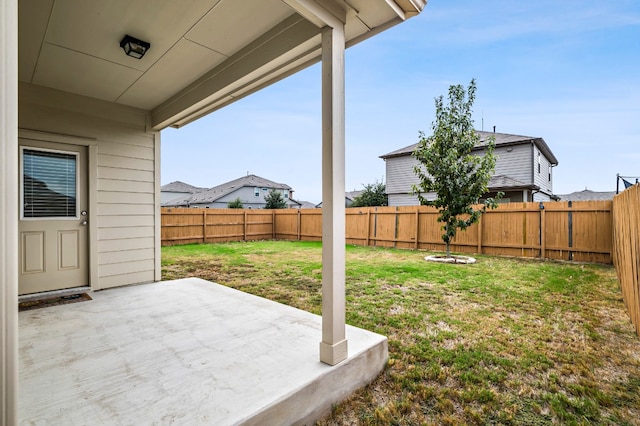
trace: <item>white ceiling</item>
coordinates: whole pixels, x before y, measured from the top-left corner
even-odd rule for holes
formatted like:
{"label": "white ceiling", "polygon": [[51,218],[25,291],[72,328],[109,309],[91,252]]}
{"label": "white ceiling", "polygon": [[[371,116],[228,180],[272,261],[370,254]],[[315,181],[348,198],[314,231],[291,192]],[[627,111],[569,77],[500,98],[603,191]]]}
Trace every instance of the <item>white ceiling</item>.
{"label": "white ceiling", "polygon": [[[318,60],[320,52],[320,28],[296,13],[289,5],[308,2],[340,7],[347,12],[346,32],[348,41],[354,43],[419,12],[426,2],[421,0],[203,0],[19,0],[19,77],[21,81],[152,111],[154,126],[160,128],[169,125],[179,126],[250,93]],[[125,55],[119,44],[125,33],[152,44],[147,54],[140,60]]]}

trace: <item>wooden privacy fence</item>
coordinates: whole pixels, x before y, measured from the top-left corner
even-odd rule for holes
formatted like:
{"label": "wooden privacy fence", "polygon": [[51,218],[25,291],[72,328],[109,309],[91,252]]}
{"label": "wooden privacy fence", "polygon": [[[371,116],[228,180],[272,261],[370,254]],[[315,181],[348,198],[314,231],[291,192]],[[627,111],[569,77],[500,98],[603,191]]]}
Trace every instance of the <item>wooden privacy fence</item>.
{"label": "wooden privacy fence", "polygon": [[615,197],[613,203],[613,237],[614,243],[612,255],[614,264],[618,275],[623,299],[637,333],[640,337],[640,185],[635,185]]}
{"label": "wooden privacy fence", "polygon": [[[496,210],[488,210],[479,223],[458,234],[452,244],[452,251],[461,252],[605,263],[611,263],[612,237],[612,201],[595,201],[589,202],[511,203],[500,205]],[[316,241],[322,238],[322,211],[318,209],[254,210],[220,209],[162,208],[162,245],[271,239]],[[445,245],[441,238],[443,225],[437,221],[437,210],[427,206],[346,208],[346,244],[444,251]]]}

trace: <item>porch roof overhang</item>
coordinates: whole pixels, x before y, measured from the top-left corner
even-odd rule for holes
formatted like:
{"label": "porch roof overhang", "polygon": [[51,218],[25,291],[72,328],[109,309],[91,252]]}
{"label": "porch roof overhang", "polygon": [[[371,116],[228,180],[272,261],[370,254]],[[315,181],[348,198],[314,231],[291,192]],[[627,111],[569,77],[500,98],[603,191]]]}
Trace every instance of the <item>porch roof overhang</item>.
{"label": "porch roof overhang", "polygon": [[[37,2],[19,1],[19,80],[26,82],[150,111],[150,129],[159,130],[169,126],[179,127],[261,89],[319,61],[321,57],[321,28],[338,23],[344,24],[346,45],[351,46],[421,12],[427,0],[202,0],[189,2],[133,0],[112,0],[108,2],[65,0],[42,0]],[[126,55],[119,44],[125,33],[150,43],[151,47],[141,60]]]}

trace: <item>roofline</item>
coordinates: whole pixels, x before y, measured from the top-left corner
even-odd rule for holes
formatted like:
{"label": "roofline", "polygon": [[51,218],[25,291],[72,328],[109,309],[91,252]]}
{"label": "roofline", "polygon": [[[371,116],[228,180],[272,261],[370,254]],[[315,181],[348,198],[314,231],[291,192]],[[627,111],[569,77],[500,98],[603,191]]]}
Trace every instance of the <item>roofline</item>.
{"label": "roofline", "polygon": [[[260,70],[253,70],[241,78],[243,82],[215,89],[209,87],[208,94],[202,94],[204,87],[215,86],[214,82],[220,79],[212,78],[229,65],[224,64],[209,71],[194,82],[152,110],[150,127],[156,131],[169,127],[179,128],[277,82],[321,61],[321,47],[313,44],[312,39],[320,35],[320,29],[310,21],[297,13],[288,19],[289,28],[284,22],[280,24],[293,31],[294,27],[299,27],[295,32],[302,35],[298,46],[302,51],[292,55],[292,51],[282,52],[282,56],[269,58]],[[345,42],[345,47],[348,48],[403,22],[407,19],[420,13],[426,5],[427,0],[409,0],[408,10],[400,6],[397,0],[386,0],[387,4],[396,14],[393,18]],[[394,4],[404,12],[404,19],[397,9]]]}
{"label": "roofline", "polygon": [[[558,161],[542,137],[532,137],[517,141],[507,142],[496,145],[497,147],[521,145],[533,143],[540,149],[550,161],[552,166],[558,166]],[[392,154],[386,154],[378,157],[385,160],[389,158],[393,158],[412,155],[413,151],[409,152],[403,152]],[[480,151],[484,149],[484,146],[474,146],[473,151]],[[418,144],[412,144],[398,150],[402,150]]]}
{"label": "roofline", "polygon": [[505,191],[522,190],[526,189],[531,190],[540,190],[540,187],[534,184],[522,184],[524,185],[508,186],[492,186],[488,187],[489,192],[490,191]]}

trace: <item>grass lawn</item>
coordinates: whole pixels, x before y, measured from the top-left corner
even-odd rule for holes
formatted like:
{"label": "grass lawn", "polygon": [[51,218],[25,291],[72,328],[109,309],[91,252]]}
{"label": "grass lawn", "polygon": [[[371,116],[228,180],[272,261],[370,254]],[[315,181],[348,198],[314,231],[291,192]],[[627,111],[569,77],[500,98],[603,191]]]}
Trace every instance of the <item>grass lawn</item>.
{"label": "grass lawn", "polygon": [[[374,382],[337,407],[321,425],[352,424],[408,425],[421,424],[640,424],[640,344],[624,308],[614,267],[479,256],[474,266],[425,263],[425,252],[348,246],[347,251],[347,323],[389,336],[389,364]],[[199,277],[318,314],[321,310],[321,246],[318,242],[259,242],[163,247],[163,279]]]}

